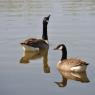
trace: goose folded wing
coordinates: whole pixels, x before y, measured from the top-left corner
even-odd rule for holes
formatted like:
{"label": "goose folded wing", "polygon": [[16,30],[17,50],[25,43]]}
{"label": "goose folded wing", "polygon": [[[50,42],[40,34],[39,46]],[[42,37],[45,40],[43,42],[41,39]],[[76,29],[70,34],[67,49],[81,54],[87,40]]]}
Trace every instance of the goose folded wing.
{"label": "goose folded wing", "polygon": [[20,44],[23,44],[37,48],[41,48],[48,47],[47,43],[43,40],[41,39],[30,38],[26,40],[22,43]]}
{"label": "goose folded wing", "polygon": [[63,63],[75,66],[84,65],[88,65],[88,63],[86,63],[86,62],[79,59],[76,59],[72,58],[74,59],[70,58],[72,59],[67,59],[62,61]]}

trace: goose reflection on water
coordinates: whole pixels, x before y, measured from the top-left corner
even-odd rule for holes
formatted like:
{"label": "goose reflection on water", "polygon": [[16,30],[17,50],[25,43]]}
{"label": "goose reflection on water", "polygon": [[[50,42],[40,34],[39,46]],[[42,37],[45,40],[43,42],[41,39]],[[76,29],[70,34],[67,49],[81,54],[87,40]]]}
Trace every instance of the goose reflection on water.
{"label": "goose reflection on water", "polygon": [[48,64],[48,49],[41,49],[37,50],[25,51],[23,51],[23,55],[21,59],[20,58],[20,63],[26,64],[30,63],[30,60],[35,60],[43,58],[43,69],[44,73],[50,73],[50,68]]}
{"label": "goose reflection on water", "polygon": [[80,73],[76,72],[71,72],[63,71],[59,71],[62,77],[62,81],[58,82],[54,82],[60,87],[64,87],[67,86],[67,81],[70,80],[80,81],[82,83],[86,83],[90,82],[87,76],[87,75],[86,71]]}

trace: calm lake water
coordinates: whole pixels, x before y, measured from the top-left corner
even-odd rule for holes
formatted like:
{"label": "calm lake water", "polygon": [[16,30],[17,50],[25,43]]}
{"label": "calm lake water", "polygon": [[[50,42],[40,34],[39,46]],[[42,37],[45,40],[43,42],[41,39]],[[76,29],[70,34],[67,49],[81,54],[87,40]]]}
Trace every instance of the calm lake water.
{"label": "calm lake water", "polygon": [[[93,0],[0,0],[0,95],[60,95],[64,94],[65,95],[94,95],[95,93],[95,1]],[[86,83],[80,80],[78,81],[69,79],[67,83],[68,84],[64,84],[64,87],[59,87],[55,82],[63,81],[62,80],[62,78],[56,67],[56,65],[59,60],[61,56],[61,52],[59,51],[53,51],[53,49],[56,45],[61,43],[63,43],[67,46],[68,52],[68,57],[76,57],[82,59],[86,61],[90,64],[87,69],[87,73],[86,71],[87,76],[85,75],[86,80],[87,80],[91,81]],[[23,50],[20,44],[23,40],[28,38],[31,37],[36,37],[41,38],[42,32],[42,23],[43,17],[49,15],[47,14],[51,14],[50,20],[48,26],[48,32],[50,47],[48,53],[48,60],[47,58],[43,61],[42,57],[36,60],[36,58],[32,59],[31,54],[28,56],[28,60],[30,57],[29,63],[25,64],[21,64],[21,60],[23,56]],[[43,62],[47,62],[46,66],[44,66]],[[84,75],[76,75],[81,77]],[[48,72],[48,70],[50,66],[50,70]],[[72,74],[71,77],[74,75],[76,74]],[[67,75],[70,76],[68,73]]]}

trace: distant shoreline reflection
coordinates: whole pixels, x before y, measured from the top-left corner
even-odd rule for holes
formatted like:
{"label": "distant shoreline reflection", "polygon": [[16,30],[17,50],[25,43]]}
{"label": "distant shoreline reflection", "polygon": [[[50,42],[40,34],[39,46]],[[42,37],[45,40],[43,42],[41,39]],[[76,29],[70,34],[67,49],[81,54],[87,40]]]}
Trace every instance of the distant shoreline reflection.
{"label": "distant shoreline reflection", "polygon": [[60,87],[66,87],[67,85],[67,81],[69,80],[80,81],[82,83],[87,83],[91,81],[88,79],[86,71],[79,73],[73,72],[59,71],[62,77],[62,80],[59,82],[53,82],[55,83]]}
{"label": "distant shoreline reflection", "polygon": [[50,68],[48,64],[48,49],[41,49],[39,50],[35,50],[31,51],[33,50],[29,51],[23,51],[23,54],[20,60],[20,63],[25,64],[31,63],[30,62],[30,60],[34,60],[41,59],[42,57],[43,61],[43,69],[44,73],[50,73]]}

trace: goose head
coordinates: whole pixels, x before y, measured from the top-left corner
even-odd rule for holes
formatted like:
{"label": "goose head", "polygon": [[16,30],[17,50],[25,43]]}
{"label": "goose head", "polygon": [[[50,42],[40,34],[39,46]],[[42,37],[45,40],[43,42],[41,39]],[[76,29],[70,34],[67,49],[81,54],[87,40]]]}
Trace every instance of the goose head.
{"label": "goose head", "polygon": [[67,47],[63,44],[58,45],[55,49],[54,47],[54,50],[59,50],[63,51],[63,50],[67,51],[66,48]]}
{"label": "goose head", "polygon": [[48,24],[49,19],[51,15],[50,14],[46,17],[44,17],[43,22],[43,24]]}
{"label": "goose head", "polygon": [[62,54],[61,61],[65,59],[67,59],[67,49],[65,45],[64,44],[60,44],[55,48],[53,49],[56,50],[61,50],[62,52]]}

